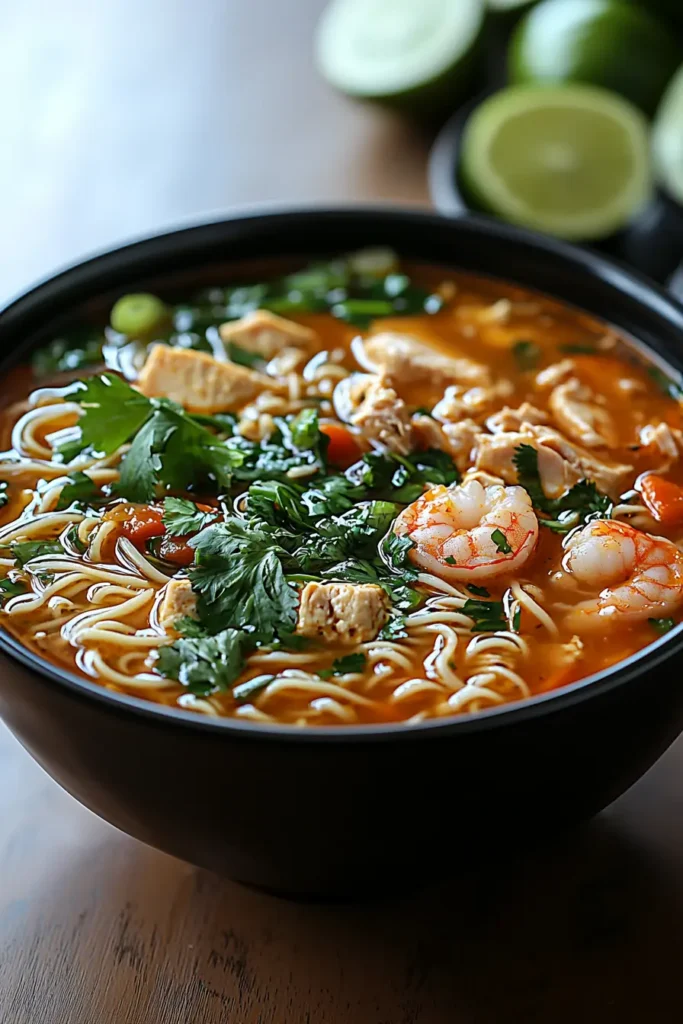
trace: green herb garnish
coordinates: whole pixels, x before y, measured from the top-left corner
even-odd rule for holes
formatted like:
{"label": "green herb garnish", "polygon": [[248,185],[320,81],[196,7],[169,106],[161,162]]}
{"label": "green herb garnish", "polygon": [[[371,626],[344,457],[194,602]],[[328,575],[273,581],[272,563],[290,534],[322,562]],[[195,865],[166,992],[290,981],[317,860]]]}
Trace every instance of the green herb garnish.
{"label": "green herb garnish", "polygon": [[164,506],[163,520],[167,533],[171,536],[183,536],[197,533],[215,521],[215,512],[203,512],[190,500],[170,497],[165,499]]}
{"label": "green herb garnish", "polygon": [[499,529],[494,529],[491,534],[491,538],[495,545],[498,551],[504,554],[508,554],[512,552],[512,548],[503,532]]}
{"label": "green herb garnish", "polygon": [[540,348],[535,342],[528,340],[519,340],[513,344],[512,349],[513,355],[520,370],[525,371],[534,369],[538,364],[542,353]]}
{"label": "green herb garnish", "polygon": [[515,449],[513,461],[517,470],[518,482],[529,494],[535,509],[549,517],[539,519],[540,524],[555,532],[563,535],[589,519],[608,518],[613,506],[611,499],[599,491],[594,483],[586,480],[580,481],[564,495],[556,499],[547,498],[542,487],[538,466],[538,452],[531,445],[521,445]]}
{"label": "green herb garnish", "polygon": [[225,345],[225,350],[230,361],[236,364],[250,368],[258,367],[263,365],[264,361],[262,357],[256,353],[251,352],[241,347],[232,341],[228,341]]}
{"label": "green herb garnish", "polygon": [[463,606],[462,612],[473,620],[472,632],[495,632],[508,630],[509,626],[504,610],[503,603],[498,601],[488,601],[468,599]]}
{"label": "green herb garnish", "polygon": [[69,475],[68,481],[62,489],[55,507],[57,511],[65,510],[75,503],[86,505],[100,496],[101,492],[90,476],[79,471]]}
{"label": "green herb garnish", "polygon": [[676,623],[672,618],[649,618],[648,622],[650,625],[658,634],[663,635],[675,627]]}
{"label": "green herb garnish", "polygon": [[34,559],[44,556],[51,555],[64,555],[64,550],[61,544],[57,541],[27,541],[23,542],[15,542],[10,545],[12,555],[19,566],[22,567],[26,564]]}
{"label": "green herb garnish", "polygon": [[22,581],[15,581],[7,578],[0,581],[0,606],[11,598],[28,592],[28,586]]}
{"label": "green herb garnish", "polygon": [[648,368],[648,374],[663,393],[674,400],[679,401],[683,398],[683,389],[680,384],[668,377],[666,373],[653,365]]}
{"label": "green herb garnish", "polygon": [[249,635],[235,628],[227,628],[213,636],[193,637],[183,637],[171,645],[161,647],[156,667],[163,676],[176,679],[192,693],[198,696],[203,696],[230,688],[239,676],[243,668],[245,652],[249,645]]}
{"label": "green herb garnish", "polygon": [[367,661],[365,654],[361,652],[356,652],[340,657],[333,662],[331,668],[319,671],[318,674],[322,679],[327,679],[332,676],[341,675],[348,673],[359,673],[364,671]]}

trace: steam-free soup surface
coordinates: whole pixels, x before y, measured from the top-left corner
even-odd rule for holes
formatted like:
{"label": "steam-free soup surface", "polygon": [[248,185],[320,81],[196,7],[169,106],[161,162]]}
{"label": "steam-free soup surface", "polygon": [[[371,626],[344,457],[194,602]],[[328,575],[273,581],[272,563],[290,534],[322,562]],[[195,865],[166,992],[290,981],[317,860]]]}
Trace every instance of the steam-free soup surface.
{"label": "steam-free soup surface", "polygon": [[559,688],[627,658],[676,626],[683,604],[681,413],[676,384],[605,325],[535,293],[441,269],[399,265],[392,253],[373,250],[255,285],[218,286],[187,297],[125,296],[113,307],[110,325],[77,325],[36,355],[24,398],[4,412],[0,529],[2,625],[43,657],[112,689],[203,714],[302,726],[400,722],[474,712]]}

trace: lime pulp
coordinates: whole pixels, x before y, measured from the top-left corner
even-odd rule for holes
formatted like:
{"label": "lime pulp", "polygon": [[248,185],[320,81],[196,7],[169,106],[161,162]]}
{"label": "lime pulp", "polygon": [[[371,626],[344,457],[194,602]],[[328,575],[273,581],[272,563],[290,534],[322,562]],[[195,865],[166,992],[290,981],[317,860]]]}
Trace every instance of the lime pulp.
{"label": "lime pulp", "polygon": [[463,137],[460,173],[464,189],[476,205],[509,221],[573,240],[593,240],[604,238],[624,226],[647,201],[652,192],[647,124],[642,114],[630,104],[607,91],[590,86],[572,85],[568,86],[520,86],[507,88],[485,101],[468,120]]}

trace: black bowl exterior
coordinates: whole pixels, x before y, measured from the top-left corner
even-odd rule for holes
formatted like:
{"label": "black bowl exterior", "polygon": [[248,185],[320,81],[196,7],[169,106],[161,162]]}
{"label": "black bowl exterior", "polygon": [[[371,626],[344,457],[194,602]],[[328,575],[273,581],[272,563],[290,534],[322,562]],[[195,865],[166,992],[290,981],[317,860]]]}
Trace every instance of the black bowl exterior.
{"label": "black bowl exterior", "polygon": [[[206,719],[119,695],[48,665],[0,633],[0,715],[39,763],[70,793],[108,821],[149,844],[252,885],[295,895],[347,894],[411,885],[462,869],[462,858],[525,844],[549,830],[566,826],[603,808],[650,766],[683,727],[683,689],[679,681],[683,652],[683,633],[679,630],[602,678],[508,708],[418,725],[301,730]],[[645,281],[594,255],[486,220],[447,221],[428,214],[363,209],[262,215],[202,226],[151,239],[89,261],[36,288],[0,314],[0,334],[13,352],[5,366],[30,349],[37,328],[87,301],[140,284],[146,277],[255,257],[323,254],[382,242],[409,256],[500,277],[550,293],[598,315],[638,338],[680,375],[683,309]]]}
{"label": "black bowl exterior", "polygon": [[255,728],[206,730],[174,715],[164,717],[94,699],[8,660],[2,659],[0,714],[20,741],[57,782],[94,812],[136,838],[193,863],[272,892],[306,898],[330,895],[351,898],[406,889],[463,871],[464,864],[509,850],[517,854],[532,842],[597,812],[636,780],[664,750],[683,727],[683,697],[678,662],[634,672],[627,682],[603,692],[596,683],[589,699],[548,701],[541,715],[505,714],[470,724],[447,721],[432,729],[316,738],[293,734],[267,735]]}

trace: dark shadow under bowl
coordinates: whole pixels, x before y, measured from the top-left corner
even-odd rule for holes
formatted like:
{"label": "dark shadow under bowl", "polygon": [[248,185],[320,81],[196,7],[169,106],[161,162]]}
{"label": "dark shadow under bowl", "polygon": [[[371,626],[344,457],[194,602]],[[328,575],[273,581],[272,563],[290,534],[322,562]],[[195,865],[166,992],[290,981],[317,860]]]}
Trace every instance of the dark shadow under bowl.
{"label": "dark shadow under bowl", "polygon": [[[113,693],[49,665],[0,632],[0,714],[20,741],[59,784],[99,815],[139,839],[189,861],[270,891],[308,897],[400,891],[451,872],[455,861],[523,846],[597,812],[636,780],[668,746],[683,727],[683,635],[680,628],[616,668],[557,693],[488,712],[419,724],[299,730],[204,718]],[[274,213],[239,217],[158,236],[89,260],[43,283],[0,312],[5,371],[21,360],[60,317],[107,302],[113,293],[171,281],[179,274],[210,282],[247,260],[323,255],[374,244],[390,245],[406,256],[503,278],[550,294],[601,317],[640,340],[679,380],[682,367],[683,309],[650,283],[592,254],[481,218],[450,220],[427,214],[378,208]]]}

